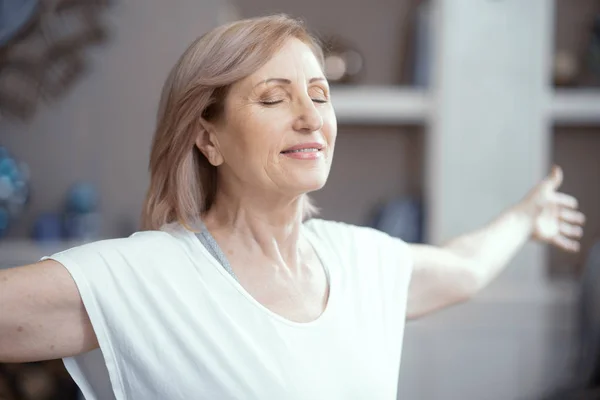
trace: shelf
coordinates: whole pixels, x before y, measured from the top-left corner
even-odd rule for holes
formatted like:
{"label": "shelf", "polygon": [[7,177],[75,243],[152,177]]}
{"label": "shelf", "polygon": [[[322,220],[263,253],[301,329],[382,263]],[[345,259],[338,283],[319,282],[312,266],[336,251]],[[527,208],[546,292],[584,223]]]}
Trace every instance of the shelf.
{"label": "shelf", "polygon": [[332,101],[339,124],[418,124],[425,123],[429,113],[430,105],[429,98],[425,90],[402,87],[372,86],[332,86]]}
{"label": "shelf", "polygon": [[10,267],[28,264],[37,262],[43,257],[83,244],[83,242],[58,242],[38,243],[27,240],[2,240],[0,243],[0,269]]}
{"label": "shelf", "polygon": [[554,123],[562,125],[600,125],[600,90],[596,89],[558,89],[554,95],[551,104],[550,114]]}
{"label": "shelf", "polygon": [[[403,87],[371,86],[332,86],[332,100],[339,124],[381,124],[385,125],[404,124],[425,124],[431,109],[431,102],[426,90]],[[559,89],[554,94],[552,98],[549,112],[551,120],[556,124],[565,125],[600,125],[600,89]]]}

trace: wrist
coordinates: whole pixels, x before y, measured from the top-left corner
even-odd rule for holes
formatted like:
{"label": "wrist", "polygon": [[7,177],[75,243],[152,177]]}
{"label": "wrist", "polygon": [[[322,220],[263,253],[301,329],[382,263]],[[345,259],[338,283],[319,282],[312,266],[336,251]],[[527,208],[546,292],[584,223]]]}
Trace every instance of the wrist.
{"label": "wrist", "polygon": [[532,238],[534,231],[535,220],[538,213],[537,208],[532,202],[525,200],[517,204],[511,208],[510,212],[516,224],[523,227],[525,229],[528,238]]}

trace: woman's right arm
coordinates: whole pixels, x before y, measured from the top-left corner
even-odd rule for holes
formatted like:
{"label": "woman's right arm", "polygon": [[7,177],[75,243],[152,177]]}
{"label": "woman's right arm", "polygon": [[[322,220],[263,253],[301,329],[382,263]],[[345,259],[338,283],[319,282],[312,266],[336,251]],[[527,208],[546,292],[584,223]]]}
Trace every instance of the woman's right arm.
{"label": "woman's right arm", "polygon": [[30,265],[0,270],[0,362],[27,362],[61,358],[80,354],[94,349],[99,346],[89,318],[76,285],[67,269],[54,260],[47,260]]}

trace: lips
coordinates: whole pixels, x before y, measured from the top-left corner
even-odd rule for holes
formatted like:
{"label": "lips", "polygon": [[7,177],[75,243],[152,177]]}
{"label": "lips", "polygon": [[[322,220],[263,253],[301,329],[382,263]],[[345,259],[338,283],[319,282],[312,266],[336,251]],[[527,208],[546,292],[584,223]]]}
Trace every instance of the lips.
{"label": "lips", "polygon": [[281,152],[283,154],[289,153],[304,152],[315,152],[322,151],[324,147],[324,145],[320,143],[316,142],[312,142],[314,143],[304,143],[296,145],[286,149]]}

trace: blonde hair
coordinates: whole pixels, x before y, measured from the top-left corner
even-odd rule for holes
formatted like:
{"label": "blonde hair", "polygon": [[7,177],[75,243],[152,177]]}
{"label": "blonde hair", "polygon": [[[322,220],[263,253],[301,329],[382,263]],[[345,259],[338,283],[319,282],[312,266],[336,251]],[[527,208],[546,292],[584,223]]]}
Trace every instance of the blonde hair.
{"label": "blonde hair", "polygon": [[[271,16],[241,20],[215,28],[193,42],[180,58],[171,71],[163,87],[157,117],[157,125],[152,145],[149,164],[150,182],[143,208],[141,226],[142,230],[157,230],[164,224],[177,221],[187,226],[193,226],[202,213],[210,209],[214,202],[217,189],[217,170],[196,147],[195,142],[202,118],[211,122],[223,116],[225,98],[231,85],[259,69],[290,38],[297,38],[310,46],[318,60],[323,66],[323,52],[317,40],[310,35],[301,21],[280,14]],[[317,213],[317,209],[308,197],[303,195],[303,220]]]}

